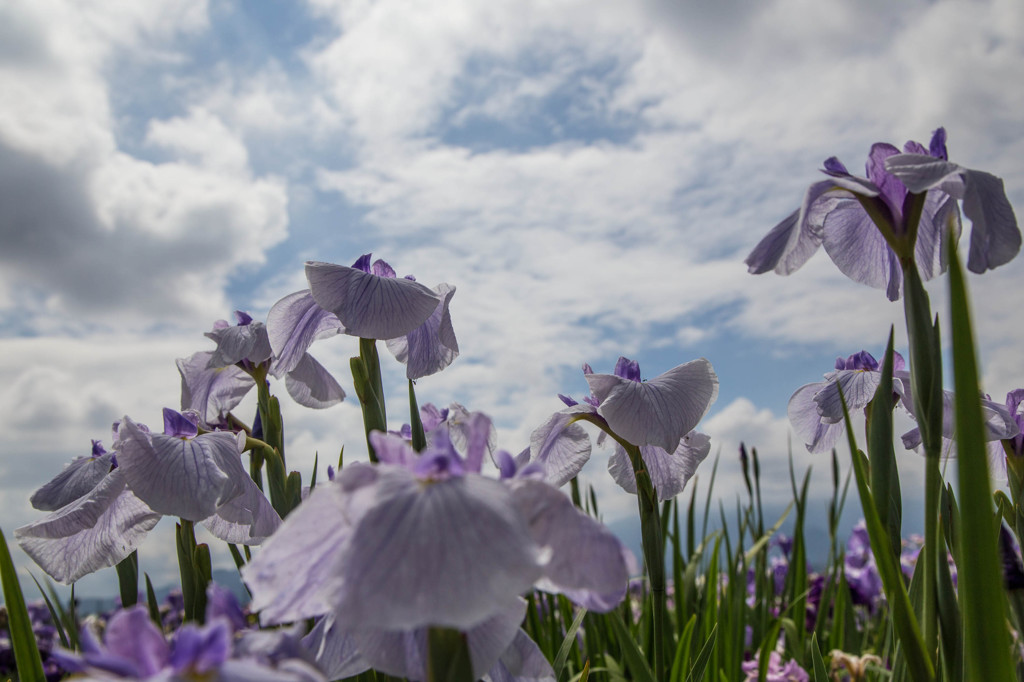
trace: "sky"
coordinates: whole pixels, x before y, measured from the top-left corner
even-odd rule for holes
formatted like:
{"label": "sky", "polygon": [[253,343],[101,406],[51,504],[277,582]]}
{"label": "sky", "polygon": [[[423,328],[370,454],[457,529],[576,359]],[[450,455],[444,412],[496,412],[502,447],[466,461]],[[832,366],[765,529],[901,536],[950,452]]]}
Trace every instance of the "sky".
{"label": "sky", "polygon": [[[562,406],[556,394],[585,395],[582,363],[609,373],[620,354],[638,360],[645,379],[700,356],[710,359],[720,379],[720,395],[701,425],[720,459],[714,497],[730,511],[743,488],[737,454],[740,441],[759,450],[768,505],[779,512],[790,499],[789,453],[798,475],[813,464],[810,510],[817,530],[831,489],[828,457],[810,455],[791,434],[785,408],[792,392],[832,369],[835,359],[864,349],[880,357],[892,325],[899,351],[907,346],[901,304],[845,278],[822,252],[790,277],[748,275],[743,260],[759,239],[796,207],[826,158],[836,155],[858,174],[873,142],[927,141],[939,125],[947,128],[951,161],[1001,176],[1019,216],[1024,204],[1024,6],[1016,0],[699,1],[453,0],[192,0],[108,1],[16,0],[0,4],[0,474],[0,524],[6,533],[39,517],[27,496],[100,438],[109,446],[110,423],[125,416],[159,426],[161,407],[180,407],[180,380],[173,360],[214,347],[202,334],[238,308],[261,320],[275,301],[306,286],[303,262],[317,260],[348,265],[367,252],[429,286],[446,281],[458,289],[450,309],[462,354],[450,368],[417,384],[420,403],[459,403],[494,417],[501,447],[516,453],[528,444],[530,432]],[[998,399],[1024,383],[1022,258],[994,271],[969,278],[985,390]],[[365,459],[361,417],[353,398],[322,412],[299,408],[275,385],[284,405],[288,462],[308,479],[314,460]],[[609,452],[597,450],[582,478],[598,492],[605,521],[615,524],[635,516],[635,502],[603,471]],[[159,579],[175,577],[167,519],[140,550],[140,568]],[[917,532],[923,475],[917,454],[900,452],[908,532]],[[352,395],[347,359],[358,352],[353,338],[317,342],[312,351]],[[383,354],[393,428],[404,413],[404,369]],[[83,590],[117,591],[113,570],[83,581]],[[935,312],[946,315],[945,277],[929,284]],[[710,459],[698,470],[699,486],[710,478]],[[248,420],[255,408],[250,398],[236,412]]]}

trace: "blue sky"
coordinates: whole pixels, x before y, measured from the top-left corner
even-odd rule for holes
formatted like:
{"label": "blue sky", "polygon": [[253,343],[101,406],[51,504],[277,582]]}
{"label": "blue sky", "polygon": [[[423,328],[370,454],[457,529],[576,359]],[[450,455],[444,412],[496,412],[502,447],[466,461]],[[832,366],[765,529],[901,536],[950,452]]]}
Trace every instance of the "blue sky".
{"label": "blue sky", "polygon": [[[797,206],[824,159],[835,154],[858,173],[873,141],[927,140],[937,126],[948,128],[951,160],[1000,175],[1018,212],[1024,203],[1024,100],[1024,8],[1017,0],[881,2],[786,0],[746,3],[406,0],[66,2],[7,2],[0,9],[0,425],[6,435],[0,475],[5,531],[36,518],[27,496],[123,416],[158,424],[160,408],[179,404],[175,359],[211,347],[201,334],[237,308],[261,318],[278,298],[305,287],[302,263],[310,259],[348,264],[367,251],[431,286],[442,281],[458,287],[451,309],[462,355],[446,372],[420,381],[420,402],[459,402],[492,415],[500,426],[499,445],[516,452],[559,403],[555,395],[584,393],[581,363],[608,372],[620,354],[638,359],[647,378],[701,355],[711,360],[721,380],[719,399],[701,426],[722,458],[717,486],[729,506],[741,484],[735,456],[740,440],[759,447],[771,498],[789,501],[787,399],[800,385],[819,380],[839,355],[881,351],[891,324],[905,345],[900,304],[848,280],[820,253],[792,277],[748,276],[742,259],[768,230]],[[1023,264],[1018,261],[971,280],[986,390],[999,397],[1024,383],[1024,354],[1020,353]],[[363,456],[358,406],[348,401],[321,413],[285,405],[290,462],[308,472],[315,452]],[[611,521],[632,515],[635,503],[603,474],[604,454],[585,471]],[[341,338],[315,345],[314,354],[350,388],[345,369],[356,345]],[[816,464],[812,497],[828,495],[828,464],[792,443],[797,468]],[[905,501],[913,509],[920,489],[918,456],[906,452]],[[168,548],[151,539],[141,556],[155,571]],[[394,401],[402,395],[402,370],[396,364],[385,368]],[[944,279],[930,285],[935,311],[945,314]]]}

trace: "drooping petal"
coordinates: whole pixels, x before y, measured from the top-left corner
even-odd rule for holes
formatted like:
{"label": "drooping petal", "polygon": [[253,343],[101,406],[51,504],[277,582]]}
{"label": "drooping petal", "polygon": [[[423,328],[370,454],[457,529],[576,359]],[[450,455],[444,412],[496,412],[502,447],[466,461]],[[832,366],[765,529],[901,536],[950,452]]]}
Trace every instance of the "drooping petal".
{"label": "drooping petal", "polygon": [[928,193],[919,223],[915,248],[915,261],[923,279],[927,281],[945,272],[949,261],[950,245],[956,245],[961,233],[960,211],[956,199],[938,191]]}
{"label": "drooping petal", "polygon": [[40,511],[54,511],[89,493],[110,471],[113,459],[113,453],[107,453],[96,457],[83,457],[75,459],[56,476],[33,493],[30,499],[32,506]]}
{"label": "drooping petal", "polygon": [[398,435],[376,431],[372,431],[369,437],[379,460],[382,462],[412,469],[416,463],[419,457],[408,441]]}
{"label": "drooping petal", "polygon": [[344,585],[334,609],[342,628],[374,628],[389,630],[435,625],[466,629],[503,610],[541,576],[541,558],[522,519],[514,512],[508,488],[500,482],[473,474],[429,482],[422,481],[405,469],[381,465],[374,485],[379,499],[361,518],[338,566],[338,575],[344,576]]}
{"label": "drooping petal", "polygon": [[622,438],[636,445],[656,445],[669,452],[674,452],[683,436],[692,430],[706,413],[718,395],[718,379],[710,363],[704,357],[676,367],[647,382],[641,383],[606,374],[591,374],[585,376],[592,392],[599,402],[598,413],[606,419],[611,429]]}
{"label": "drooping petal", "polygon": [[318,619],[311,631],[302,639],[302,644],[312,655],[319,669],[331,680],[336,680],[352,677],[370,669],[371,665],[361,657],[351,634],[339,630],[335,625],[333,615],[329,614]]}
{"label": "drooping petal", "polygon": [[[352,631],[351,635],[362,657],[375,669],[393,676],[421,681],[427,679],[427,658],[428,632],[426,627],[407,630],[386,631],[360,628]],[[502,611],[466,630],[466,637],[475,680],[479,678],[493,666],[514,640],[525,613],[526,603],[518,598]]]}
{"label": "drooping petal", "polygon": [[15,530],[15,535],[21,548],[52,577],[62,583],[70,583],[99,569],[115,565],[134,551],[161,517],[126,488],[123,472],[119,468],[113,470],[87,495],[37,521]]}
{"label": "drooping petal", "polygon": [[[234,434],[227,432],[206,433],[190,440],[159,434],[152,434],[142,431],[135,422],[125,416],[119,431],[118,461],[129,487],[155,511],[198,522],[214,514],[220,506],[242,493],[241,481],[229,475],[227,462],[239,459],[238,443]],[[244,473],[239,461],[237,469]]]}
{"label": "drooping petal", "polygon": [[532,432],[530,444],[530,462],[537,463],[543,467],[547,481],[556,488],[562,486],[576,476],[582,469],[591,456],[592,446],[589,434],[577,424],[571,424],[576,415],[583,413],[595,413],[595,408],[586,404],[579,404],[552,415],[547,422]]}
{"label": "drooping petal", "polygon": [[272,373],[279,378],[296,367],[313,342],[326,337],[345,333],[344,327],[335,314],[323,309],[317,304],[309,290],[302,290],[286,296],[272,306],[268,314],[267,323],[268,336],[275,358],[272,368]]}
{"label": "drooping petal", "polygon": [[790,422],[795,432],[805,444],[809,452],[815,453],[826,452],[831,450],[845,430],[844,422],[828,423],[823,422],[818,411],[818,405],[815,401],[816,394],[826,386],[825,382],[808,384],[798,389],[789,400],[787,411]]}
{"label": "drooping petal", "polygon": [[353,525],[376,500],[377,469],[368,465],[352,464],[342,469],[333,482],[320,484],[288,517],[277,532],[266,541],[252,560],[243,567],[242,575],[253,596],[252,609],[260,612],[261,622],[270,624],[296,621],[321,615],[331,612],[343,582],[338,566],[351,538]]}
{"label": "drooping petal", "polygon": [[425,286],[409,279],[379,277],[353,268],[321,262],[306,262],[306,273],[312,296],[319,306],[334,313],[342,322],[348,334],[371,339],[390,339],[407,335],[425,322],[437,310],[440,297]]}
{"label": "drooping petal", "polygon": [[515,479],[510,484],[515,505],[529,526],[530,533],[536,543],[551,553],[551,557],[545,566],[542,580],[538,582],[538,587],[547,591],[563,593],[590,610],[606,612],[618,605],[625,596],[629,577],[623,556],[622,544],[610,530],[575,507],[568,497],[547,483],[531,479]]}
{"label": "drooping petal", "polygon": [[[671,454],[656,446],[641,446],[640,451],[643,460],[660,501],[666,501],[680,494],[695,473],[698,466],[707,456],[710,450],[710,438],[705,434],[694,431],[686,435],[680,442],[676,450]],[[633,494],[637,493],[635,475],[628,456],[622,446],[617,446],[614,454],[609,460],[608,469],[614,480],[626,491]]]}
{"label": "drooping petal", "polygon": [[307,353],[304,353],[300,360],[296,365],[286,376],[285,382],[288,393],[296,402],[305,407],[321,409],[334,405],[343,400],[346,394],[337,381],[320,363]]}
{"label": "drooping petal", "polygon": [[509,646],[489,673],[482,679],[486,682],[555,682],[556,678],[550,664],[539,647],[521,628]]}
{"label": "drooping petal", "polygon": [[823,423],[835,423],[844,421],[840,391],[850,413],[863,408],[873,399],[881,379],[881,373],[877,371],[861,370],[838,370],[830,375],[824,386],[813,398]]}
{"label": "drooping petal", "polygon": [[246,359],[255,364],[260,364],[271,357],[272,352],[266,328],[262,322],[253,322],[246,324],[217,328],[204,335],[217,343],[217,348],[212,354],[208,362],[209,368],[216,368],[229,366]]}
{"label": "drooping petal", "polygon": [[986,172],[968,169],[932,156],[915,154],[900,154],[888,159],[886,165],[889,172],[899,177],[910,190],[918,193],[931,189],[938,189],[963,201],[964,214],[973,222],[968,261],[968,269],[978,274],[1009,262],[1020,251],[1021,235],[1012,207],[1006,197],[1003,180]]}
{"label": "drooping petal", "polygon": [[216,513],[200,522],[215,537],[229,543],[251,545],[258,545],[275,532],[282,523],[280,517],[262,492],[248,476],[240,480],[244,492],[218,507]]}
{"label": "drooping petal", "polygon": [[451,320],[449,309],[450,302],[455,292],[455,287],[445,284],[439,284],[434,290],[441,300],[434,311],[424,323],[406,335],[387,340],[387,347],[397,360],[407,366],[406,375],[408,379],[414,380],[437,373],[450,365],[459,354],[458,346]]}
{"label": "drooping petal", "polygon": [[859,203],[853,199],[839,201],[827,217],[824,226],[824,247],[830,257],[844,274],[855,281],[877,288],[886,289],[889,300],[899,300],[902,276],[898,259],[871,218]]}
{"label": "drooping petal", "polygon": [[806,192],[801,208],[791,214],[772,229],[769,233],[754,249],[745,261],[751,274],[760,274],[773,270],[779,274],[788,275],[800,268],[817,250],[822,242],[822,217],[817,209],[817,205],[824,194],[836,186],[830,181],[822,181],[812,185]]}
{"label": "drooping petal", "polygon": [[242,368],[232,366],[212,369],[208,367],[212,352],[200,351],[185,359],[177,358],[176,363],[182,380],[181,401],[183,410],[192,409],[197,410],[206,424],[215,424],[240,402],[256,383]]}

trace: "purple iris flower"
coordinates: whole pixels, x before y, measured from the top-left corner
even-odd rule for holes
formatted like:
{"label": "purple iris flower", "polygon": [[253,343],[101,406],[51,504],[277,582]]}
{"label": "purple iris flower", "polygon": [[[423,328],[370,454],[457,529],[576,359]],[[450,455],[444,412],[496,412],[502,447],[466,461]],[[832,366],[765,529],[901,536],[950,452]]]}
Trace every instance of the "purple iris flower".
{"label": "purple iris flower", "polygon": [[519,596],[535,585],[557,590],[595,610],[609,610],[623,599],[628,578],[620,542],[611,532],[575,508],[566,496],[537,478],[523,477],[499,480],[480,475],[492,426],[487,417],[473,412],[468,421],[465,455],[457,452],[446,423],[431,432],[428,448],[417,454],[402,437],[376,432],[370,435],[381,464],[348,464],[331,482],[317,486],[242,572],[253,593],[253,604],[264,622],[286,622],[329,614],[337,632],[357,638],[359,652],[377,666],[377,651],[391,652],[402,644],[404,636],[424,627],[443,626],[470,632],[490,619],[508,617],[514,626],[489,660],[473,660],[480,675],[486,673],[511,642],[523,614]]}
{"label": "purple iris flower", "polygon": [[871,548],[865,522],[861,520],[854,528],[848,541],[844,561],[844,567],[845,577],[851,589],[854,603],[865,605],[873,609],[878,600],[883,598],[881,578]]}
{"label": "purple iris flower", "polygon": [[[879,364],[871,354],[864,350],[845,358],[837,358],[834,371],[825,374],[825,381],[802,386],[793,395],[788,404],[788,416],[795,431],[804,441],[808,450],[813,453],[827,452],[833,448],[838,440],[845,432],[840,390],[850,413],[864,409],[873,398],[881,380]],[[894,352],[894,391],[899,395],[907,394],[905,364],[901,355]]]}
{"label": "purple iris flower", "polygon": [[[1021,236],[1001,180],[987,173],[965,169],[947,161],[944,129],[935,130],[928,149],[914,141],[905,144],[902,152],[890,143],[873,144],[866,167],[866,178],[854,177],[835,156],[824,162],[827,179],[811,185],[800,208],[774,227],[745,260],[752,275],[772,270],[787,276],[803,265],[822,245],[841,271],[855,281],[886,290],[889,300],[898,300],[902,285],[901,258],[893,249],[894,243],[903,254],[911,253],[923,279],[931,279],[946,269],[949,251],[961,234],[957,199],[964,199],[964,212],[973,223],[968,268],[981,273],[1011,260],[1020,248]],[[909,191],[926,194],[916,233],[908,223]],[[947,244],[948,231],[952,230],[954,243]]]}
{"label": "purple iris flower", "polygon": [[140,605],[115,613],[108,623],[101,644],[87,629],[83,629],[81,654],[59,650],[57,658],[65,668],[81,674],[77,679],[90,680],[143,680],[151,682],[196,679],[223,682],[245,681],[320,682],[327,680],[318,670],[301,659],[291,659],[272,668],[253,658],[238,658],[232,654],[233,627],[226,618],[213,618],[203,627],[189,623],[180,628],[169,643],[150,618],[146,607]]}
{"label": "purple iris flower", "polygon": [[229,411],[235,407],[255,384],[254,373],[259,367],[278,378],[283,378],[289,395],[302,406],[318,409],[329,407],[339,402],[345,397],[345,393],[333,376],[317,361],[304,350],[287,359],[287,366],[274,354],[266,326],[243,311],[235,311],[238,324],[232,325],[220,319],[206,336],[218,344],[214,351],[196,353],[186,359],[178,359],[177,364],[182,380],[182,408],[198,410],[204,424],[218,424]]}
{"label": "purple iris flower", "polygon": [[[162,516],[151,509],[128,488],[123,471],[106,459],[94,470],[89,463],[78,466],[71,476],[64,475],[75,466],[75,461],[31,497],[36,508],[52,512],[41,519],[16,529],[15,536],[19,545],[47,574],[63,584],[71,583],[92,572],[115,565],[135,551]],[[82,494],[78,494],[91,479],[96,482]]]}
{"label": "purple iris flower", "polygon": [[[773,650],[770,654],[767,669],[766,682],[808,682],[809,678],[808,673],[797,664],[793,659],[784,663],[779,652]],[[742,670],[746,676],[745,681],[748,682],[760,679],[759,674],[760,666],[759,655],[759,650],[754,658],[741,664]]]}
{"label": "purple iris flower", "polygon": [[229,432],[198,434],[197,416],[164,410],[165,433],[154,434],[145,426],[126,418],[117,426],[113,452],[105,452],[94,444],[95,457],[77,460],[31,496],[35,507],[52,513],[14,531],[19,545],[54,579],[67,584],[99,569],[115,565],[136,549],[165,513],[200,522],[216,537],[230,543],[259,544],[280,525],[280,518],[241,465],[239,445],[235,435]]}
{"label": "purple iris flower", "polygon": [[1016,457],[1024,457],[1024,389],[1016,389],[1007,393],[1006,402],[1006,407],[1009,414],[1018,427],[1018,433],[1014,436],[1005,438],[1003,443],[1006,443],[1006,452]]}
{"label": "purple iris flower", "polygon": [[[1006,478],[1006,453],[1002,441],[1017,438],[1020,432],[1019,424],[1012,412],[1009,399],[1005,405],[991,400],[988,395],[981,395],[982,416],[985,427],[986,448],[990,464],[991,471]],[[951,391],[943,391],[943,417],[940,451],[942,457],[956,457],[954,401],[955,397]],[[919,429],[915,428],[902,435],[902,440],[905,448],[921,452],[922,441]],[[912,393],[908,391],[904,394],[902,402],[912,417],[916,418]]]}
{"label": "purple iris flower", "polygon": [[452,363],[460,353],[448,309],[456,288],[442,283],[432,290],[417,282],[411,276],[397,279],[394,269],[381,259],[370,265],[370,254],[365,254],[350,267],[310,261],[305,266],[310,289],[288,295],[273,306],[268,316],[269,339],[278,360],[277,372],[287,371],[315,340],[338,334],[386,340],[389,351],[407,367],[407,377],[413,380],[437,373]]}
{"label": "purple iris flower", "polygon": [[[566,396],[559,396],[568,407],[554,415],[531,435],[531,461],[543,466],[551,485],[561,486],[577,475],[591,456],[590,437],[576,422],[582,414],[597,416],[607,427],[607,431],[638,447],[661,501],[680,493],[710,450],[710,437],[693,430],[718,395],[718,380],[710,363],[703,358],[680,365],[649,381],[642,382],[638,362],[620,356],[613,374],[595,374],[588,365],[584,365],[584,373],[592,392],[581,404]],[[618,484],[630,493],[637,492],[634,474],[625,449],[619,444],[609,462],[609,471]]]}
{"label": "purple iris flower", "polygon": [[152,433],[126,416],[120,426],[117,445],[120,467],[131,490],[156,512],[201,522],[216,537],[232,543],[258,544],[280,526],[280,518],[241,464],[242,445],[234,432],[222,431],[199,434],[196,416],[164,408],[165,433]]}

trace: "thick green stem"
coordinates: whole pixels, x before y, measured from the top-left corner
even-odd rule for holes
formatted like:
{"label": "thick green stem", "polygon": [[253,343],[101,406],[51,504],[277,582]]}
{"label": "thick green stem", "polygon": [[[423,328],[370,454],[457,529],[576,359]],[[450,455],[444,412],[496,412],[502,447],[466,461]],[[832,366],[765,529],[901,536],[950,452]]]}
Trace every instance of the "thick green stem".
{"label": "thick green stem", "polygon": [[911,390],[926,460],[925,499],[925,544],[922,550],[924,560],[921,620],[926,650],[934,665],[937,653],[938,635],[937,590],[937,567],[940,560],[939,523],[939,508],[942,483],[939,462],[942,428],[942,387],[941,353],[937,324],[932,318],[929,299],[914,263],[910,261],[903,265],[905,314],[908,333],[910,357]]}
{"label": "thick green stem", "polygon": [[376,453],[370,441],[370,433],[376,430],[387,431],[387,422],[378,354],[376,349],[375,340],[360,338],[360,356],[351,358],[350,363],[354,385],[362,410],[368,453],[371,462],[377,462]]}
{"label": "thick green stem", "polygon": [[655,679],[665,679],[665,649],[666,625],[665,620],[666,584],[663,535],[656,491],[645,466],[638,447],[630,444],[626,449],[631,461],[636,481],[644,557],[650,585],[653,609],[653,621],[654,665]]}

